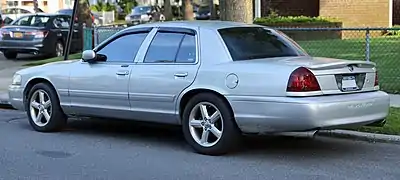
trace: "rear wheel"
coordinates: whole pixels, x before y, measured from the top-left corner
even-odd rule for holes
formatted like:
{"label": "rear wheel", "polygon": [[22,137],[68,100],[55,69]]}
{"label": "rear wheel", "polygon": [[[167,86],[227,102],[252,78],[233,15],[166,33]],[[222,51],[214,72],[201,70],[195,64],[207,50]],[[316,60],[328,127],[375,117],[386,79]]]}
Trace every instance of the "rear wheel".
{"label": "rear wheel", "polygon": [[13,52],[7,51],[3,53],[6,59],[16,59],[18,54],[17,52]]}
{"label": "rear wheel", "polygon": [[55,50],[54,48],[53,56],[58,57],[59,57],[63,56],[64,52],[64,45],[61,41],[57,41],[55,45]]}
{"label": "rear wheel", "polygon": [[241,133],[235,122],[234,117],[229,105],[221,98],[211,93],[203,93],[197,95],[190,100],[184,110],[182,127],[184,136],[189,145],[197,152],[201,154],[212,155],[220,155],[225,154],[237,147],[241,139]]}
{"label": "rear wheel", "polygon": [[47,132],[58,131],[62,129],[66,124],[67,120],[67,116],[62,111],[58,97],[55,91],[49,84],[45,83],[39,83],[34,85],[30,91],[27,100],[26,105],[26,109],[30,125],[32,126],[34,130],[41,132]]}

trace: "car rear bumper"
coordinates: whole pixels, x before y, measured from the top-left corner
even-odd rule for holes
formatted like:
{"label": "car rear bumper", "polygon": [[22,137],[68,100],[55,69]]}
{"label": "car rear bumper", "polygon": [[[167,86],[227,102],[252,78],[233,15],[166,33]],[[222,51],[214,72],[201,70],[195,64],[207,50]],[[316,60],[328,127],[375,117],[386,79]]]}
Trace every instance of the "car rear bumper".
{"label": "car rear bumper", "polygon": [[16,109],[20,110],[24,110],[25,109],[24,104],[24,96],[23,94],[24,88],[20,86],[14,85],[10,85],[8,89],[9,99],[10,104]]}
{"label": "car rear bumper", "polygon": [[44,43],[42,42],[44,41],[25,41],[7,40],[4,40],[0,41],[0,51],[11,51],[21,53],[46,53],[46,48]]}
{"label": "car rear bumper", "polygon": [[380,91],[370,92],[352,94],[293,98],[295,97],[266,97],[232,96],[227,96],[228,100],[232,106],[237,124],[242,131],[246,133],[267,133],[280,132],[301,131],[330,129],[334,129],[346,127],[361,126],[384,120],[388,114],[390,106],[390,100],[387,93]]}

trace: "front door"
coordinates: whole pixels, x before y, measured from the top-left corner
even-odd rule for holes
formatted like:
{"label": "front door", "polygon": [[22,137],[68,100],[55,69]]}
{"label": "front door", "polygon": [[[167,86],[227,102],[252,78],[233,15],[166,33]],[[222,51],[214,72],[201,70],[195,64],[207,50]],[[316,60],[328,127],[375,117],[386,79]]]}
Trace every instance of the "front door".
{"label": "front door", "polygon": [[138,33],[127,33],[109,40],[104,47],[100,47],[99,50],[96,50],[97,54],[101,54],[107,56],[107,60],[103,62],[90,63],[84,62],[77,64],[77,67],[72,70],[70,77],[70,87],[69,91],[72,109],[76,114],[104,117],[127,118],[130,107],[128,92],[128,88],[131,71],[134,66],[134,59],[141,44],[147,36],[148,32],[140,32]]}
{"label": "front door", "polygon": [[166,123],[176,123],[175,106],[177,98],[182,91],[193,83],[196,76],[199,65],[197,59],[196,32],[195,30],[180,28],[160,28],[154,37],[148,48],[143,60],[134,66],[132,71],[129,88],[129,95],[132,111],[137,119]]}

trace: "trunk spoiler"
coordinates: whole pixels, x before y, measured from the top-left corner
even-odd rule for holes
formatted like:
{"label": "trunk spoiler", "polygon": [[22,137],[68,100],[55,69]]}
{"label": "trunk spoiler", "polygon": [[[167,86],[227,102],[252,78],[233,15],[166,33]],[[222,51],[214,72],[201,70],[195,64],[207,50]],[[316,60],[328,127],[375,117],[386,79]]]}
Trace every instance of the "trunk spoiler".
{"label": "trunk spoiler", "polygon": [[305,66],[308,68],[312,70],[320,70],[337,69],[342,68],[350,66],[355,66],[361,68],[372,68],[376,67],[376,63],[372,62],[364,61],[347,61],[343,62],[337,62],[327,63],[315,65]]}

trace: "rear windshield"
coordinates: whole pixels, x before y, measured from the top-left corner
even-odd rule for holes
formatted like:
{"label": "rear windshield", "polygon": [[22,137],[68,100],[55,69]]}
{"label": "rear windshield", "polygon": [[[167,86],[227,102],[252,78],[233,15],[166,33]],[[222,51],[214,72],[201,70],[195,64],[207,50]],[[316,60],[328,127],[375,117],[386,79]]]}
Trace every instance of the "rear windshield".
{"label": "rear windshield", "polygon": [[24,16],[14,21],[11,25],[24,26],[41,27],[46,27],[47,23],[48,22],[50,18],[49,16],[37,15],[34,15],[30,16]]}
{"label": "rear windshield", "polygon": [[234,28],[226,28],[218,30],[228,49],[234,61],[244,60],[248,60],[264,58],[280,57],[299,56],[303,56],[307,54],[299,48],[288,39],[286,37],[279,34],[273,31],[260,27],[236,27]]}

